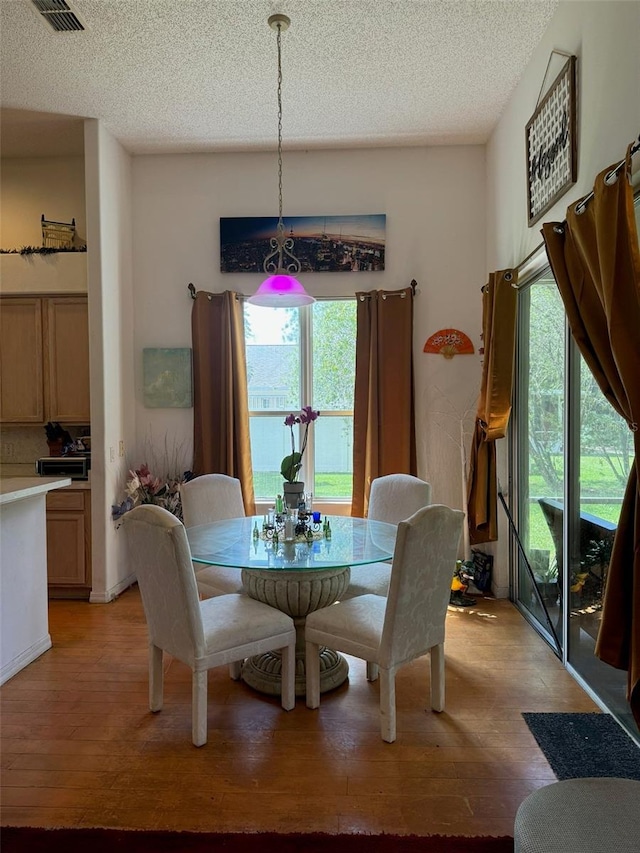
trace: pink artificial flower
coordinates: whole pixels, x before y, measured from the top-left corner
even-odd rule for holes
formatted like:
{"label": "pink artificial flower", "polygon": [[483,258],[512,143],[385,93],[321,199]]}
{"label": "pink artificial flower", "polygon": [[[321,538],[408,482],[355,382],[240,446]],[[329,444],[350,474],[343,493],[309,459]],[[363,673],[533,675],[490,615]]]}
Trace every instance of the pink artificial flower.
{"label": "pink artificial flower", "polygon": [[147,465],[143,464],[136,472],[138,476],[141,486],[149,490],[153,494],[158,492],[162,485],[160,480],[152,475]]}

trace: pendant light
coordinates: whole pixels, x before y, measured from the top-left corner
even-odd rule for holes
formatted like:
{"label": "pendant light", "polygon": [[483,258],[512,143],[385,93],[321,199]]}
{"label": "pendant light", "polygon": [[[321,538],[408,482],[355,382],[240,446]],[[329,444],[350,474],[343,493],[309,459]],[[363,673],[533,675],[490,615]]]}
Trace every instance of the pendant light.
{"label": "pendant light", "polygon": [[277,32],[278,72],[278,176],[279,198],[279,218],[275,237],[270,238],[271,252],[266,256],[263,266],[264,272],[271,274],[262,283],[256,293],[248,299],[249,303],[260,306],[275,307],[298,307],[312,303],[316,300],[307,293],[302,285],[294,276],[301,268],[300,262],[292,253],[294,238],[285,236],[282,212],[282,107],[281,32],[289,27],[290,19],[284,14],[274,14],[268,18],[268,25]]}

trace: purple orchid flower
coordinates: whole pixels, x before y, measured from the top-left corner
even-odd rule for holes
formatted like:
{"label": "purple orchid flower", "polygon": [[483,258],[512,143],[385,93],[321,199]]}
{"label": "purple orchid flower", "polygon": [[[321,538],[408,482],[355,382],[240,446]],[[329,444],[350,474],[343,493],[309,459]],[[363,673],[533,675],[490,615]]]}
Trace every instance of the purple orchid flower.
{"label": "purple orchid flower", "polygon": [[[311,406],[304,406],[299,414],[293,413],[288,414],[284,421],[284,425],[290,427],[291,441],[291,454],[287,456],[282,460],[281,469],[282,476],[289,482],[295,482],[299,471],[302,466],[302,460],[307,444],[309,425],[319,417],[320,411],[313,410]],[[300,452],[295,451],[295,445],[294,426],[297,424],[305,424],[305,429]]]}

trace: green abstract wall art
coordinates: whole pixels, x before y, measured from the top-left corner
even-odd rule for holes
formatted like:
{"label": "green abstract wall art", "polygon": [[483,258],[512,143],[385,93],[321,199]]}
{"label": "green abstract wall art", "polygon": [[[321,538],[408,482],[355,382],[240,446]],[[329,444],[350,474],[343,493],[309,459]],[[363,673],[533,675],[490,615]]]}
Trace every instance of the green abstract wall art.
{"label": "green abstract wall art", "polygon": [[143,383],[144,405],[149,408],[188,408],[192,406],[192,352],[190,348],[143,348]]}

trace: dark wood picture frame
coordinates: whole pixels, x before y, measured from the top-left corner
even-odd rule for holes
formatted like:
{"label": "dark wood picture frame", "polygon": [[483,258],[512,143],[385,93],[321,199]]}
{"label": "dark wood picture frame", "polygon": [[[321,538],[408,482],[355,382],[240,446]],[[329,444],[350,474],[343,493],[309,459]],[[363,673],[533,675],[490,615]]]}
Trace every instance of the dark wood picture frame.
{"label": "dark wood picture frame", "polygon": [[577,179],[576,56],[570,56],[532,116],[526,127],[527,187],[528,225],[532,226],[566,191]]}

